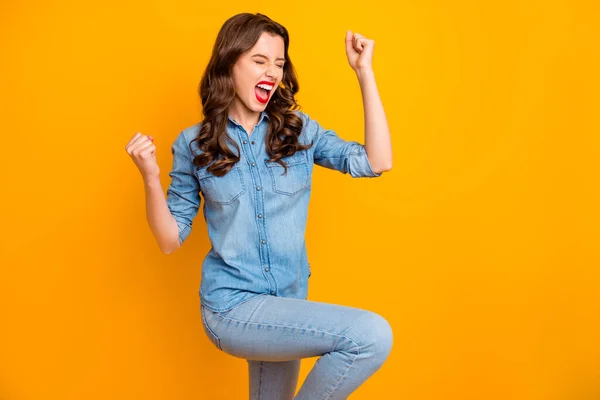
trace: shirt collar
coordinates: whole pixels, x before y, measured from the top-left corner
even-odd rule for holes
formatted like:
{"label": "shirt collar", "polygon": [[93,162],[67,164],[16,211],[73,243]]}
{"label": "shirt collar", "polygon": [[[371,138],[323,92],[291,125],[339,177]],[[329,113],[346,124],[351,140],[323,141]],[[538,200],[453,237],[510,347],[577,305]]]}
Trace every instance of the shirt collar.
{"label": "shirt collar", "polygon": [[[259,119],[257,123],[257,125],[261,123],[264,118],[265,118],[268,120],[270,120],[270,118],[267,112],[266,111],[262,111],[259,117]],[[237,122],[230,116],[228,114],[228,120],[237,125],[238,125],[242,126]]]}

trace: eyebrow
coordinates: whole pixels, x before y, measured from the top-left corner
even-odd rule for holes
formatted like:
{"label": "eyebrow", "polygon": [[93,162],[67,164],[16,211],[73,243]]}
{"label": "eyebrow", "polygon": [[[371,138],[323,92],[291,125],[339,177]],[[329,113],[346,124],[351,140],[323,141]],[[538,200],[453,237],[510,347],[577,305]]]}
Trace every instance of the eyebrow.
{"label": "eyebrow", "polygon": [[[253,54],[252,57],[257,56],[262,57],[266,59],[267,59],[269,58],[262,54]],[[285,59],[283,58],[277,58],[276,61],[279,60],[283,60],[285,63]]]}

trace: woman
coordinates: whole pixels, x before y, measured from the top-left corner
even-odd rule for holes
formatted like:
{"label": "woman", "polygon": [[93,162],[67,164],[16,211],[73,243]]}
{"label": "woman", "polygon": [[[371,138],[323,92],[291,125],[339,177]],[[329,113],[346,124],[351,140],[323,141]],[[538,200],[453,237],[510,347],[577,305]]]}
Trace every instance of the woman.
{"label": "woman", "polygon": [[[166,199],[160,184],[153,137],[136,133],[125,147],[144,177],[149,225],[162,251],[168,254],[181,246],[189,234],[201,203],[200,192],[204,200],[203,211],[212,247],[204,259],[199,293],[204,330],[211,342],[221,351],[248,361],[251,399],[345,399],[382,365],[391,350],[393,331],[385,318],[368,310],[307,300],[308,280],[311,273],[304,239],[313,168],[315,164],[357,177],[377,177],[391,168],[391,144],[388,127],[371,66],[374,42],[358,34],[346,33],[346,50],[349,63],[359,79],[365,110],[365,145],[341,139],[334,131],[324,129],[300,109],[294,98],[299,87],[288,52],[289,40],[287,29],[263,14],[242,13],[229,18],[221,28],[199,88],[205,119],[179,133],[172,146],[173,162]],[[301,358],[320,356],[295,398]]]}

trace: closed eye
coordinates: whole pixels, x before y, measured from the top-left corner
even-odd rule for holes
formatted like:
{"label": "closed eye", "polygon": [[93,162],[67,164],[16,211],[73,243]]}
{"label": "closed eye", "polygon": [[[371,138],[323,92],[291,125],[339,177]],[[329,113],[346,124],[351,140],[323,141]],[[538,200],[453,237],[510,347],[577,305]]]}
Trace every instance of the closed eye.
{"label": "closed eye", "polygon": [[[262,64],[260,65],[264,64],[264,62],[254,61],[258,64]],[[278,65],[279,68],[283,69],[284,67],[282,65]]]}

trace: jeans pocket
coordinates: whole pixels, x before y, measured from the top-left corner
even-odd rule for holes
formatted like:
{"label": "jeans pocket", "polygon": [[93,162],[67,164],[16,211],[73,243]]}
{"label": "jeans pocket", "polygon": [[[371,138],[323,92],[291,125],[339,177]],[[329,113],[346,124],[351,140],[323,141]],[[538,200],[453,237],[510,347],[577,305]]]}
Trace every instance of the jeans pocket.
{"label": "jeans pocket", "polygon": [[217,335],[210,327],[207,321],[205,314],[207,312],[204,306],[202,304],[201,307],[201,314],[202,318],[203,326],[205,333],[213,345],[219,349],[220,350],[222,350],[220,339]]}

